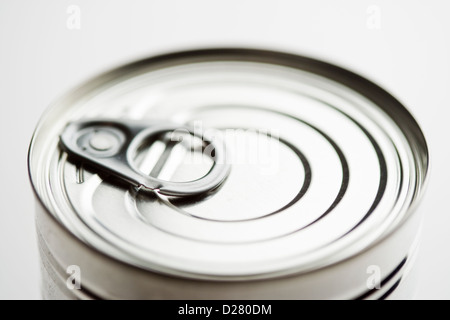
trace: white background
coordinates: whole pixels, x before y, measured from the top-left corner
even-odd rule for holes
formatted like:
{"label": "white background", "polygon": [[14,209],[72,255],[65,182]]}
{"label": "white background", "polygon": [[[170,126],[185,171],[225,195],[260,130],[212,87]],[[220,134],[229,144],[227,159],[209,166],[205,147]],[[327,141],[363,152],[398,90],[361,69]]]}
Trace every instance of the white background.
{"label": "white background", "polygon": [[[355,71],[378,83],[406,104],[419,121],[427,137],[432,157],[432,172],[428,190],[421,207],[425,215],[422,248],[418,262],[422,273],[418,298],[431,299],[450,299],[450,213],[448,207],[450,192],[450,155],[448,139],[450,135],[450,1],[372,1],[360,0],[348,1],[324,0],[316,1],[207,0],[181,1],[41,0],[1,0],[0,5],[0,142],[1,157],[0,194],[1,200],[0,223],[0,299],[39,299],[39,270],[34,228],[34,198],[28,181],[26,161],[28,145],[37,121],[49,103],[68,89],[99,72],[129,61],[153,54],[183,49],[218,46],[241,46],[281,50],[309,55],[330,61]],[[81,30],[69,30],[66,25],[68,5],[77,5],[81,10]],[[366,10],[374,4],[381,10],[380,30],[368,28],[367,21],[370,17]]]}

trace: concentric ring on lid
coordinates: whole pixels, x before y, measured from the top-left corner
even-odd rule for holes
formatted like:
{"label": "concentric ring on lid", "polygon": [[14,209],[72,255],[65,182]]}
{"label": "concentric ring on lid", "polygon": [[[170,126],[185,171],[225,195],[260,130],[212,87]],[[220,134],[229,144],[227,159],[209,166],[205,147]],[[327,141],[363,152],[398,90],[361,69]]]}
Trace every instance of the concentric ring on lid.
{"label": "concentric ring on lid", "polygon": [[[314,269],[346,259],[369,247],[393,230],[406,218],[424,182],[428,164],[426,144],[416,122],[394,98],[366,80],[334,66],[300,57],[252,50],[207,50],[165,56],[142,61],[105,75],[82,87],[85,93],[68,95],[56,104],[43,120],[36,136],[31,165],[32,177],[46,176],[45,184],[35,186],[54,216],[76,236],[110,256],[147,269],[194,278],[259,278]],[[226,143],[231,169],[229,177],[219,189],[208,195],[190,198],[172,198],[140,191],[71,160],[58,148],[58,135],[68,122],[99,117],[122,119],[171,121],[183,125],[201,125],[203,130],[216,129]],[[201,154],[186,152],[185,147],[177,146],[174,164],[169,178],[178,181],[194,180],[203,176],[212,163]],[[161,150],[168,146],[158,145]]]}

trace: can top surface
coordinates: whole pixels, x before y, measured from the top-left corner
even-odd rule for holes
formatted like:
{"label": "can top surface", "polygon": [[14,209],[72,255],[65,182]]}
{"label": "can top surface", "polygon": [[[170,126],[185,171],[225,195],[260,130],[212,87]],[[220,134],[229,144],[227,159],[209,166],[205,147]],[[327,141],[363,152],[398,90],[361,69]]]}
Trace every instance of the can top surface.
{"label": "can top surface", "polygon": [[[261,278],[316,269],[338,262],[362,252],[393,231],[411,214],[411,209],[421,194],[428,168],[428,150],[423,134],[414,119],[398,101],[376,85],[350,72],[317,60],[282,53],[244,49],[213,49],[164,55],[133,63],[100,76],[81,86],[54,103],[41,120],[31,143],[29,159],[30,175],[36,193],[51,215],[71,233],[84,242],[100,251],[121,261],[147,269],[180,276],[199,278]],[[158,192],[149,192],[123,182],[80,161],[73,161],[61,147],[60,137],[69,123],[98,118],[145,123],[173,123],[212,129],[220,133],[230,164],[230,170],[221,186],[207,194],[190,197],[171,197]],[[211,158],[180,144],[170,144],[159,138],[139,148],[132,160],[141,173],[152,175],[162,154],[169,149],[171,156],[157,173],[159,179],[180,184],[201,179],[211,173],[215,165]],[[111,148],[111,139],[103,134],[90,139],[90,146],[99,152]]]}

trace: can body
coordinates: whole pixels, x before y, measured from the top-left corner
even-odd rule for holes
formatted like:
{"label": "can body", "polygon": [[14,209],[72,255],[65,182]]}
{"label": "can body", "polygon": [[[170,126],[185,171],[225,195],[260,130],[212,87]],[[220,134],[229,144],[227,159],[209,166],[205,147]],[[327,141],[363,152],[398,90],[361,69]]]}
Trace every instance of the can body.
{"label": "can body", "polygon": [[[102,255],[75,239],[46,213],[45,208],[37,206],[37,222],[42,274],[42,297],[47,300],[81,299],[85,300],[98,299],[197,299],[204,300],[219,299],[223,300],[272,299],[304,299],[308,300],[323,299],[366,299],[370,300],[387,299],[413,299],[418,279],[415,270],[409,270],[413,265],[416,252],[412,251],[409,256],[391,258],[387,258],[385,253],[393,243],[403,242],[403,247],[408,247],[417,235],[406,230],[401,230],[402,235],[393,238],[378,247],[351,261],[347,261],[334,270],[322,270],[314,274],[277,279],[259,282],[225,283],[219,282],[189,281],[147,272],[124,264]],[[382,274],[387,281],[377,289],[359,290],[360,284],[367,282],[371,274],[367,269],[370,265],[366,262],[371,260],[376,266],[383,265]],[[81,273],[81,290],[66,285],[71,275],[66,271],[75,262],[80,264],[80,256],[84,257],[80,270],[85,270],[90,273]],[[420,224],[420,215],[405,228],[416,231]],[[348,285],[353,281],[355,289]],[[350,287],[348,291],[341,289]]]}
{"label": "can body", "polygon": [[[413,297],[416,278],[414,263],[418,247],[421,216],[416,208],[425,185],[428,167],[428,152],[423,135],[411,115],[390,95],[368,81],[340,68],[306,58],[271,52],[240,49],[215,49],[160,56],[132,64],[104,75],[79,88],[55,104],[39,126],[30,149],[30,175],[38,200],[36,215],[43,280],[43,298],[50,299],[406,299]],[[173,182],[155,175],[159,160],[151,160],[159,145],[169,143],[155,133],[170,130],[159,123],[169,119],[185,124],[201,119],[206,126],[223,132],[225,128],[271,128],[272,123],[281,131],[275,142],[276,168],[259,163],[222,165],[217,157],[234,150],[243,154],[236,141],[256,141],[272,148],[274,133],[267,136],[260,131],[238,131],[235,141],[227,137],[216,140],[195,132],[191,135],[214,142],[213,166],[211,161],[178,165]],[[153,162],[150,178],[137,172],[134,161],[142,168]],[[152,113],[144,126],[141,121],[148,109]],[[101,94],[109,90],[115,94],[105,98]],[[221,140],[227,141],[224,148],[218,147]],[[47,160],[49,150],[56,154]],[[281,105],[272,107],[271,99]],[[265,191],[272,185],[276,192]],[[133,120],[124,124],[124,116]],[[117,106],[107,104],[122,100]],[[144,156],[135,155],[145,149]],[[151,239],[161,240],[157,246]],[[120,143],[114,152],[113,143]],[[152,131],[146,125],[159,128]],[[104,125],[107,129],[98,137]],[[254,140],[262,134],[264,140]],[[187,180],[187,185],[175,179]],[[52,127],[47,124],[61,122]]]}

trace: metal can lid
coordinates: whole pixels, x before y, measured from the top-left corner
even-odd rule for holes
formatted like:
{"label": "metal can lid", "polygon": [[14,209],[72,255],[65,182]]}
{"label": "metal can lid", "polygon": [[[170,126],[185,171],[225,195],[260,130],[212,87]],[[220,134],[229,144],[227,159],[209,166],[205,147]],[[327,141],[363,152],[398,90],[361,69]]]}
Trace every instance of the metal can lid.
{"label": "metal can lid", "polygon": [[[355,255],[373,245],[398,227],[409,215],[421,192],[428,169],[428,151],[421,129],[403,106],[389,94],[369,81],[339,67],[300,56],[248,49],[215,49],[178,53],[155,57],[125,66],[90,81],[57,101],[40,122],[30,147],[30,175],[37,194],[50,213],[75,236],[100,251],[119,260],[150,270],[187,277],[213,279],[254,279],[307,271],[333,264]],[[193,134],[191,144],[175,143],[162,133],[141,141],[127,160],[134,165],[126,176],[123,165],[115,171],[122,179],[85,161],[73,160],[60,142],[60,137],[72,123],[94,122],[101,118],[116,123],[139,123],[139,127],[171,123],[212,132],[223,140],[229,172],[224,166],[199,192],[187,197],[177,189],[160,188],[164,181],[175,187],[205,179],[217,164],[200,148]],[[112,127],[103,131],[90,127],[74,145],[90,152],[91,156],[118,152],[127,137]],[[149,191],[138,187],[145,184],[129,178],[136,173],[153,177],[149,183],[160,181]],[[166,151],[169,155],[162,165],[158,164]]]}

